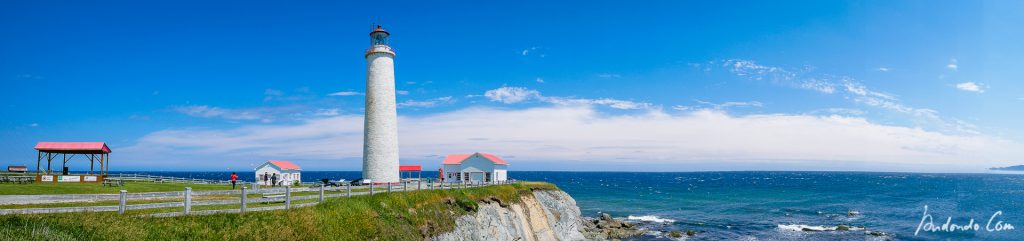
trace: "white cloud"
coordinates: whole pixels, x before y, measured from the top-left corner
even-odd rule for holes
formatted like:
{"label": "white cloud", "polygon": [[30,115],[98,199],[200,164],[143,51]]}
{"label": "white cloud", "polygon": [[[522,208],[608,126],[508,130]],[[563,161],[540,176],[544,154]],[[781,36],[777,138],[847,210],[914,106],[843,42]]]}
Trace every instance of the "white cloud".
{"label": "white cloud", "polygon": [[349,96],[362,95],[365,93],[350,91],[339,91],[341,92],[336,92],[328,94],[328,96]]}
{"label": "white cloud", "polygon": [[605,106],[616,109],[629,110],[642,110],[655,108],[653,104],[648,103],[614,99],[608,98],[593,99],[581,98],[555,97],[541,97],[542,101],[558,105],[598,105]]}
{"label": "white cloud", "polygon": [[314,114],[316,116],[336,116],[340,114],[340,110],[336,108],[331,108],[329,109],[321,109],[317,110]]}
{"label": "white cloud", "polygon": [[540,98],[540,94],[538,91],[525,88],[521,87],[502,87],[500,88],[486,91],[484,94],[485,97],[492,101],[504,103],[509,104],[517,103],[534,99]]}
{"label": "white cloud", "polygon": [[43,79],[43,77],[39,75],[27,74],[18,74],[20,75],[15,75],[15,78],[22,79]]}
{"label": "white cloud", "polygon": [[533,51],[537,50],[540,47],[533,46],[535,47],[531,47],[521,50],[521,55],[523,56],[527,56]]}
{"label": "white cloud", "polygon": [[32,123],[28,126],[33,127],[37,127],[40,125],[37,123]]}
{"label": "white cloud", "polygon": [[816,91],[822,93],[835,94],[860,104],[909,115],[911,122],[917,125],[936,130],[951,131],[962,133],[977,133],[970,125],[963,125],[957,121],[939,116],[938,111],[931,109],[914,107],[903,104],[895,95],[871,89],[856,79],[844,76],[820,75],[813,75],[810,71],[811,67],[806,67],[801,70],[794,71],[779,67],[761,65],[749,60],[734,60],[725,61],[723,66],[735,75],[754,80],[763,80],[785,86]]}
{"label": "white cloud", "polygon": [[397,104],[397,107],[401,108],[408,107],[425,108],[434,107],[439,105],[453,102],[454,100],[452,96],[441,97],[432,99],[419,101],[413,100],[408,100]]}
{"label": "white cloud", "polygon": [[512,104],[529,101],[537,101],[561,105],[598,105],[605,106],[616,109],[630,110],[649,109],[655,108],[655,106],[649,103],[631,101],[608,98],[589,99],[587,98],[561,97],[554,97],[544,96],[538,91],[521,87],[502,87],[495,89],[486,91],[483,95],[490,100],[507,104]]}
{"label": "white cloud", "polygon": [[[846,116],[859,116],[867,114],[867,112],[859,109],[841,108],[829,108],[822,111],[832,114],[836,114]],[[819,112],[821,111],[814,111],[816,112],[812,112],[812,113]]]}
{"label": "white cloud", "polygon": [[266,89],[264,93],[264,101],[269,101],[279,97],[283,96],[283,92],[279,90],[273,89]]}
{"label": "white cloud", "polygon": [[947,64],[947,68],[953,71],[957,71],[958,69],[958,63],[957,59],[953,58],[955,59],[951,59],[949,64]]}
{"label": "white cloud", "polygon": [[704,101],[697,100],[698,103],[709,106],[713,109],[719,110],[722,109],[726,109],[734,107],[762,107],[763,103],[756,101],[742,102],[738,102],[732,101],[734,102],[715,103]]}
{"label": "white cloud", "polygon": [[[721,168],[738,164],[749,170],[776,170],[779,163],[794,163],[805,166],[826,166],[842,170],[844,162],[858,162],[870,167],[885,167],[890,171],[981,171],[987,167],[1007,165],[1024,154],[1021,144],[997,138],[977,135],[951,135],[911,128],[872,123],[862,118],[831,115],[824,116],[779,114],[734,116],[721,111],[703,110],[670,114],[656,110],[642,113],[615,115],[599,113],[590,105],[555,105],[547,107],[513,110],[482,108],[470,108],[415,117],[403,116],[399,117],[400,150],[403,159],[430,159],[428,163],[439,162],[438,156],[446,154],[485,151],[509,157],[515,166],[546,169],[551,160],[626,167],[636,170],[659,171],[657,165],[683,169],[692,163],[713,162]],[[362,152],[362,116],[342,115],[331,117],[310,119],[297,125],[247,125],[231,129],[177,129],[154,132],[139,139],[136,145],[123,149],[123,158],[161,164],[161,154],[180,153],[184,155],[225,156],[234,159],[254,159],[281,158],[315,160],[336,163],[339,159],[357,162]],[[164,165],[225,165],[212,162],[175,160],[163,160]]]}
{"label": "white cloud", "polygon": [[833,94],[835,91],[835,87],[832,83],[811,78],[813,79],[807,79],[798,84],[799,87],[805,89],[812,90],[823,93],[829,94]]}
{"label": "white cloud", "polygon": [[731,72],[735,75],[759,81],[766,80],[781,85],[816,91],[821,93],[832,94],[835,92],[837,84],[824,77],[803,77],[804,72],[792,71],[779,67],[768,66],[757,64],[755,61],[747,60],[734,59],[725,61],[723,65]]}
{"label": "white cloud", "polygon": [[187,106],[179,106],[171,107],[172,111],[194,117],[207,118],[214,118],[235,121],[245,121],[256,120],[266,123],[272,122],[278,119],[293,119],[302,118],[308,116],[323,116],[330,113],[328,109],[313,109],[300,105],[274,106],[270,106],[250,108],[227,108],[204,105],[191,105]]}
{"label": "white cloud", "polygon": [[180,113],[194,117],[213,118],[220,118],[232,120],[254,120],[263,119],[264,117],[258,110],[238,109],[232,109],[217,107],[213,107],[205,105],[192,105],[190,106],[182,106],[174,107],[173,110]]}
{"label": "white cloud", "polygon": [[973,82],[966,82],[962,83],[956,84],[956,88],[961,90],[979,93],[983,93],[984,89],[979,85]]}
{"label": "white cloud", "polygon": [[887,72],[891,70],[890,68],[884,67],[881,67],[877,68],[877,70],[883,72]]}
{"label": "white cloud", "polygon": [[617,74],[609,73],[601,73],[597,75],[597,76],[601,78],[621,78],[621,75]]}
{"label": "white cloud", "polygon": [[396,94],[401,95],[405,95],[409,94],[409,91],[401,90],[396,90]]}
{"label": "white cloud", "polygon": [[534,80],[538,83],[545,83],[545,80],[539,77]]}

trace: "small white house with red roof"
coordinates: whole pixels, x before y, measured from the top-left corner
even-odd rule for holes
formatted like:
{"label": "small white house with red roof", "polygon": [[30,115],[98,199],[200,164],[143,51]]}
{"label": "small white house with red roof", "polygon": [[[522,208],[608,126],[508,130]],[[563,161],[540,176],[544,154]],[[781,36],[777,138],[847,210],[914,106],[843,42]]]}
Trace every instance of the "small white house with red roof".
{"label": "small white house with red roof", "polygon": [[290,184],[297,182],[301,182],[301,168],[297,165],[289,161],[281,160],[269,160],[255,168],[257,182],[263,185],[275,185],[272,181],[274,176],[276,175],[276,185]]}
{"label": "small white house with red roof", "polygon": [[507,180],[507,172],[508,162],[495,155],[477,152],[472,154],[456,154],[448,155],[444,160],[442,165],[443,177],[445,182],[458,183],[465,183],[469,182],[478,183],[492,183]]}

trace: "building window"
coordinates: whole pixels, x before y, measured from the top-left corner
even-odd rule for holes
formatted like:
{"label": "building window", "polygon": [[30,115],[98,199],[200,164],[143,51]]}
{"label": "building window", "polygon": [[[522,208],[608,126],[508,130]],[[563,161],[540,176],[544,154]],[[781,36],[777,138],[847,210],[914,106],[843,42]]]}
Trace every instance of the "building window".
{"label": "building window", "polygon": [[491,174],[490,172],[486,172],[485,175],[485,182],[491,182]]}

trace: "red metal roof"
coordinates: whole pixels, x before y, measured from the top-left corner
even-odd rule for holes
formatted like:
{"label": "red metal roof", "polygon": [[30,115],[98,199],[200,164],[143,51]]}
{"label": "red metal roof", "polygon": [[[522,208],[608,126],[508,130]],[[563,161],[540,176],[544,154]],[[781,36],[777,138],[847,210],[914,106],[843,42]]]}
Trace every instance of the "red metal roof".
{"label": "red metal roof", "polygon": [[36,150],[48,152],[88,152],[109,153],[112,151],[105,144],[104,142],[39,142],[35,147]]}
{"label": "red metal roof", "polygon": [[422,167],[419,165],[400,165],[399,167],[399,171],[401,172],[408,171],[422,171]]}
{"label": "red metal roof", "polygon": [[283,170],[301,170],[301,168],[295,164],[289,161],[281,160],[269,160],[270,163],[282,169]]}
{"label": "red metal roof", "polygon": [[450,154],[443,160],[443,164],[459,164],[473,154]]}
{"label": "red metal roof", "polygon": [[388,32],[379,25],[377,25],[377,27],[369,34],[371,35],[375,32],[383,32],[388,35],[389,35],[389,32]]}
{"label": "red metal roof", "polygon": [[[443,164],[461,164],[461,162],[467,159],[474,154],[452,154],[446,157],[443,161]],[[479,154],[485,158],[489,160],[495,164],[504,165],[508,165],[508,162],[494,155],[485,153],[479,153],[474,153]]]}

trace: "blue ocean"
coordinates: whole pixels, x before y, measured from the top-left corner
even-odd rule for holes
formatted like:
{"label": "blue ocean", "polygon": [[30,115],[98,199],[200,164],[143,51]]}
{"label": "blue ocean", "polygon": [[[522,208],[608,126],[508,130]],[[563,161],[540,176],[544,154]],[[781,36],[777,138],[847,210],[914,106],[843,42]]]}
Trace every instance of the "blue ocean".
{"label": "blue ocean", "polygon": [[[638,240],[676,240],[668,236],[669,231],[696,231],[695,236],[676,239],[697,240],[1024,240],[1024,175],[1010,174],[935,174],[856,172],[693,172],[671,173],[629,172],[513,172],[508,173],[512,179],[552,182],[574,197],[585,216],[595,217],[603,213],[640,223],[649,233]],[[304,182],[321,179],[359,178],[360,172],[303,172]],[[213,179],[226,179],[228,172],[151,172],[151,174]],[[252,172],[239,175],[246,180],[253,180]],[[437,172],[423,172],[424,177],[435,177]]]}

